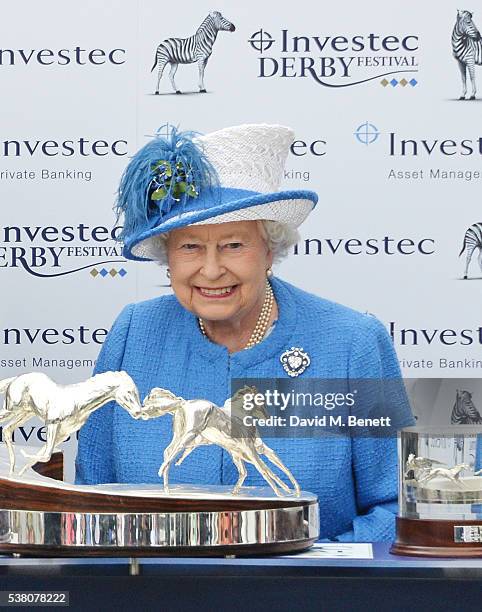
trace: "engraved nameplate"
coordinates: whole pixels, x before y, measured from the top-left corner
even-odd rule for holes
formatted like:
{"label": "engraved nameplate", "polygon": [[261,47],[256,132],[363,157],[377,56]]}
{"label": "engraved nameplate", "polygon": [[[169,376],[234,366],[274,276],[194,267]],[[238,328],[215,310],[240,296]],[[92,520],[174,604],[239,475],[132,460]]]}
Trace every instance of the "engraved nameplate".
{"label": "engraved nameplate", "polygon": [[482,525],[468,525],[464,526],[454,526],[454,541],[457,543],[482,543]]}

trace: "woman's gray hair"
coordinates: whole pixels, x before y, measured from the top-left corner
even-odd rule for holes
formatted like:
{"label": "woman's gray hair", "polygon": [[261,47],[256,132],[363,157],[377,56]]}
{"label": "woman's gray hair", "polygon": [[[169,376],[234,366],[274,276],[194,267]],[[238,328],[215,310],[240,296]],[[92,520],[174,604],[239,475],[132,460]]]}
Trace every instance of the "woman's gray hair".
{"label": "woman's gray hair", "polygon": [[[274,263],[277,263],[287,256],[290,248],[298,242],[300,238],[298,230],[286,224],[277,221],[267,220],[261,220],[261,234],[273,256]],[[162,265],[167,265],[167,245],[168,233],[163,233],[151,238],[151,248],[150,252],[157,262]]]}

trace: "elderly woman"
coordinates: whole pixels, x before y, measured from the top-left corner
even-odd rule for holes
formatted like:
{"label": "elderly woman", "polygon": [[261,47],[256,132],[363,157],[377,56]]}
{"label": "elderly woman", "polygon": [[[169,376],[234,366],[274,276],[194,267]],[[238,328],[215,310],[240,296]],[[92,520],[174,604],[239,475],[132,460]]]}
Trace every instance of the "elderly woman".
{"label": "elderly woman", "polygon": [[[125,369],[135,381],[143,398],[153,387],[161,387],[187,399],[205,398],[221,406],[230,395],[232,378],[316,378],[333,379],[396,378],[401,376],[390,339],[380,321],[301,290],[272,275],[272,266],[298,239],[297,229],[318,201],[315,193],[308,191],[278,191],[285,161],[294,136],[291,130],[282,126],[246,125],[221,130],[201,137],[174,131],[169,139],[155,138],[134,156],[124,174],[119,190],[118,211],[124,215],[124,253],[130,259],[166,262],[174,294],[127,306],[120,314],[107,337],[97,363],[96,372]],[[348,437],[269,439],[269,444],[297,478],[302,488],[319,495],[321,537],[344,541],[375,541],[393,538],[397,496],[396,441],[392,438]],[[157,482],[164,449],[171,440],[171,417],[165,417],[138,422],[113,403],[94,413],[80,433],[77,463],[77,482],[91,484],[106,482]],[[228,454],[217,446],[202,446],[171,472],[171,481],[201,484],[235,484],[238,474]],[[245,484],[266,485],[259,474],[252,470]],[[404,407],[405,424],[412,424],[408,408]]]}

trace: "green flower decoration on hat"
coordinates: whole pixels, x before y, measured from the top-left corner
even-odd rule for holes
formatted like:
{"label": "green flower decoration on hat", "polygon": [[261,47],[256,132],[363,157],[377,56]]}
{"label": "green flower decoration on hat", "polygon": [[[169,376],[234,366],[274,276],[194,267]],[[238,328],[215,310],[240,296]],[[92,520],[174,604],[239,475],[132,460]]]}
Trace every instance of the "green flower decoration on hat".
{"label": "green flower decoration on hat", "polygon": [[182,199],[183,195],[194,198],[198,197],[199,193],[194,182],[192,169],[190,165],[186,164],[181,161],[171,161],[162,159],[156,162],[151,165],[151,170],[154,176],[151,182],[150,193],[150,200],[157,203],[167,198],[171,198],[178,203]]}

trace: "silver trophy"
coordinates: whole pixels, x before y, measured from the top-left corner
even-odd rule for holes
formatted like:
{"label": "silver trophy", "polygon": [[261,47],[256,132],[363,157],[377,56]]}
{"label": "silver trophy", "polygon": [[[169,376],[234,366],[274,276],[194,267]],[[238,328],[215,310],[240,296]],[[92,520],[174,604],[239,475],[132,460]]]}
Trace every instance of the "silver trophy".
{"label": "silver trophy", "polygon": [[[319,537],[318,505],[316,496],[301,491],[297,481],[275,453],[261,440],[255,427],[245,427],[239,419],[231,414],[234,404],[254,389],[243,388],[221,407],[206,400],[186,400],[164,389],[153,389],[142,404],[135,384],[126,372],[106,372],[78,384],[58,385],[43,373],[31,373],[0,381],[0,393],[6,397],[0,415],[5,443],[0,451],[0,552],[46,555],[94,554],[115,555],[203,555],[283,553],[306,549]],[[113,399],[136,419],[158,418],[168,413],[173,413],[173,437],[164,454],[164,461],[159,470],[160,484],[122,484],[76,485],[55,480],[43,468],[66,439],[81,428],[91,413]],[[239,477],[235,486],[169,485],[169,469],[177,456],[179,463],[200,445],[217,444],[228,451],[238,469]],[[35,416],[46,425],[46,443],[37,453],[22,448],[16,457],[12,436],[14,430]],[[246,474],[245,462],[252,463],[271,487],[243,487]],[[261,458],[266,457],[287,476],[293,488],[282,481]]]}
{"label": "silver trophy", "polygon": [[397,524],[397,539],[391,550],[397,554],[428,556],[482,556],[482,471],[477,464],[482,448],[482,432],[471,426],[464,425],[456,426],[452,425],[444,428],[424,427],[410,427],[401,431],[399,446],[400,472],[399,504],[400,508]]}

